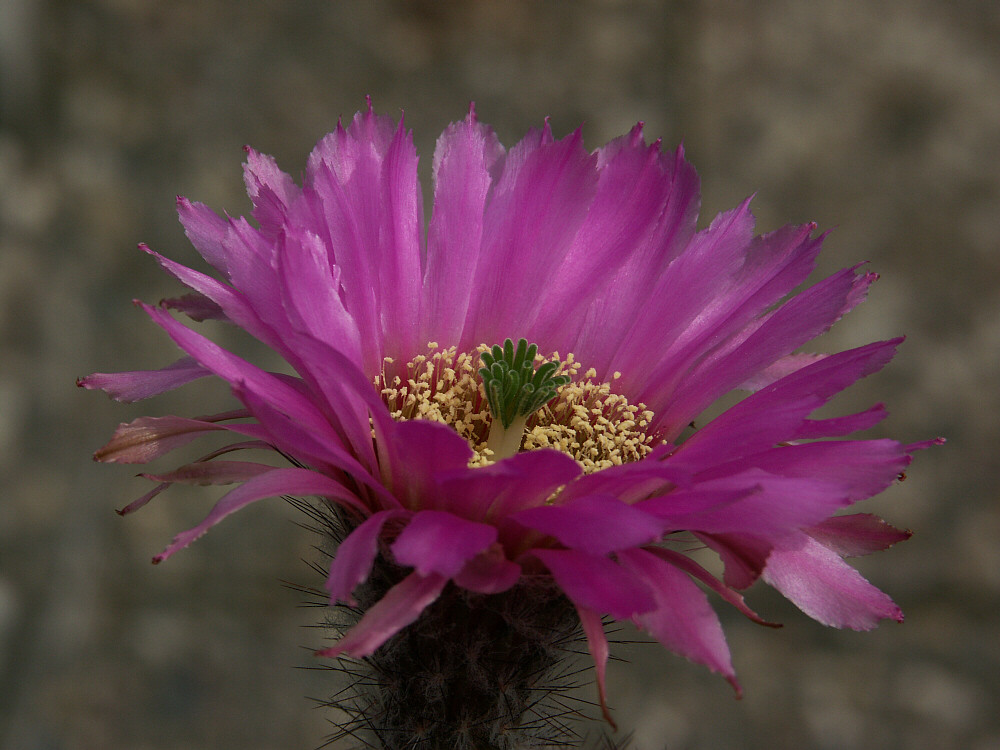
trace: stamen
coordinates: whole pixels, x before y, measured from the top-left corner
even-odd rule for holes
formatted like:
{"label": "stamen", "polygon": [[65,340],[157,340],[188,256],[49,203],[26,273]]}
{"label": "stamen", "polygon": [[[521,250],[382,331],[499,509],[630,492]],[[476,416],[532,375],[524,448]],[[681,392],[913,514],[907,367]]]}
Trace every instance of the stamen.
{"label": "stamen", "polygon": [[[618,373],[611,374],[611,382],[599,382],[596,370],[582,367],[573,354],[552,353],[549,359],[559,363],[555,372],[570,381],[558,386],[554,396],[529,415],[516,415],[505,430],[501,420],[493,417],[479,369],[484,353],[493,358],[493,352],[483,344],[471,352],[458,352],[455,347],[440,348],[436,342],[429,342],[426,354],[420,354],[406,364],[386,357],[374,384],[395,420],[424,419],[449,425],[468,442],[475,452],[469,466],[485,466],[519,451],[546,448],[558,450],[574,458],[587,473],[641,459],[652,450],[658,438],[650,429],[655,417],[642,403],[634,404],[612,389],[612,382],[621,378]],[[536,353],[533,358],[531,382],[538,376],[534,367],[545,367],[544,358]],[[525,344],[521,367],[528,361],[529,347]],[[516,347],[512,346],[513,360],[517,357]]]}
{"label": "stamen", "polygon": [[482,352],[481,359],[484,365],[480,371],[489,408],[493,420],[487,444],[497,461],[518,452],[528,418],[555,397],[557,388],[570,382],[571,378],[565,375],[554,375],[561,365],[558,360],[544,362],[535,370],[537,347],[521,337],[516,346],[509,337],[502,346],[496,345],[489,351]]}

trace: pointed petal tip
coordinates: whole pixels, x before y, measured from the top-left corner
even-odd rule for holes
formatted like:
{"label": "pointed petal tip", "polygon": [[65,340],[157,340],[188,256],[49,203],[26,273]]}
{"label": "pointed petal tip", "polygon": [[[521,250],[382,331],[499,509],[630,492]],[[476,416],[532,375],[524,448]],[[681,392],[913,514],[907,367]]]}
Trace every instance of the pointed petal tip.
{"label": "pointed petal tip", "polygon": [[742,687],[734,674],[730,675],[723,675],[734,691],[734,698],[737,700],[741,700],[744,696]]}
{"label": "pointed petal tip", "polygon": [[467,121],[471,124],[475,124],[477,121],[477,116],[474,101],[470,101],[469,108],[467,116]]}

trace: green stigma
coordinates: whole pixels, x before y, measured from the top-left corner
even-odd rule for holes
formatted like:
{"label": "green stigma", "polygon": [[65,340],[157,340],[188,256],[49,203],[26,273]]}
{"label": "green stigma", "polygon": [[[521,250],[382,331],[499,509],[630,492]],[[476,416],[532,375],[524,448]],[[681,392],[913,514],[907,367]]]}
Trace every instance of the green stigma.
{"label": "green stigma", "polygon": [[502,346],[496,345],[480,355],[484,366],[479,370],[493,422],[487,444],[497,460],[518,452],[527,419],[556,395],[557,388],[570,382],[569,376],[553,374],[559,369],[559,359],[542,363],[536,370],[534,363],[538,347],[521,337],[516,345],[508,337]]}

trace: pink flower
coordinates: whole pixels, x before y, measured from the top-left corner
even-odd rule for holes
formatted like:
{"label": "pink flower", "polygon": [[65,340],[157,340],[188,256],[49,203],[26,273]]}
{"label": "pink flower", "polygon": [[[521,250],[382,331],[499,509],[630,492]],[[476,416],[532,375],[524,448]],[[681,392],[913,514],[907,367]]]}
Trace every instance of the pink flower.
{"label": "pink flower", "polygon": [[[158,307],[138,303],[187,355],[162,371],[90,375],[79,382],[126,402],[149,397],[208,375],[226,380],[242,408],[202,418],[144,417],[122,426],[95,457],[104,462],[145,463],[208,434],[227,433],[236,441],[172,472],[146,475],[158,486],[121,512],[134,511],[172,483],[236,484],[197,526],[178,535],[153,562],[165,561],[227,516],[254,501],[276,495],[317,495],[341,509],[353,530],[337,551],[326,582],[332,601],[349,602],[380,559],[408,570],[325,655],[366,657],[415,620],[449,585],[481,594],[499,594],[526,580],[552,580],[576,608],[594,658],[603,706],[607,648],[601,618],[630,619],[670,649],[721,674],[739,690],[721,626],[698,582],[760,623],[738,592],[762,577],[812,617],[831,626],[870,629],[883,617],[902,621],[901,609],[841,559],[882,549],[909,536],[870,515],[834,515],[890,486],[922,445],[844,438],[885,418],[883,405],[840,418],[810,418],[832,396],[889,362],[901,338],[827,355],[794,353],[860,303],[877,275],[849,267],[794,294],[812,271],[823,238],[810,223],[755,237],[749,200],[696,231],[700,181],[680,149],[666,153],[642,140],[642,125],[594,152],[585,151],[579,130],[557,141],[546,124],[507,151],[473,112],[441,134],[433,159],[434,206],[425,235],[415,149],[403,124],[373,113],[370,107],[320,141],[309,158],[301,188],[266,156],[249,149],[244,174],[256,221],[220,217],[203,205],[178,198],[179,215],[188,237],[221,279],[176,263],[141,246],[192,292]],[[296,374],[270,373],[231,353],[168,314],[164,307],[237,325],[277,352]],[[219,458],[248,448],[273,451],[292,461],[290,468]],[[695,428],[693,419],[733,389],[750,393],[710,422]],[[688,555],[695,547],[714,549],[725,565],[721,582]]]}

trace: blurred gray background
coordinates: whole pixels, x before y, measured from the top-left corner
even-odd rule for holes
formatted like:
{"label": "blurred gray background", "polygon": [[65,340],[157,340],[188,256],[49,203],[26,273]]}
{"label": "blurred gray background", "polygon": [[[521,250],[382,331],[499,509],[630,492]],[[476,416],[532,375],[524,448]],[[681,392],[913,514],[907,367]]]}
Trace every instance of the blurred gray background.
{"label": "blurred gray background", "polygon": [[0,0],[0,746],[11,750],[182,749],[294,750],[316,747],[328,731],[327,715],[304,698],[329,693],[328,675],[306,670],[321,634],[304,627],[317,619],[280,580],[319,583],[301,560],[312,558],[313,537],[297,527],[298,513],[275,499],[240,513],[163,567],[148,564],[174,533],[202,516],[218,492],[176,490],[127,520],[111,512],[147,489],[128,467],[101,467],[89,459],[118,423],[146,413],[196,414],[218,409],[225,390],[207,385],[128,407],[73,387],[79,374],[161,366],[175,358],[165,336],[129,304],[133,297],[154,301],[179,291],[134,245],[140,240],[181,261],[196,262],[173,213],[177,192],[238,215],[249,211],[241,180],[242,144],[251,143],[297,177],[314,142],[372,95],[378,112],[407,112],[427,179],[434,140],[447,123],[463,116],[471,99],[508,146],[548,114],[558,136],[582,124],[592,149],[644,119],[647,136],[684,144],[703,181],[703,222],[755,191],[759,230],[810,220],[837,230],[827,240],[822,272],[867,260],[882,276],[868,301],[819,344],[831,351],[906,332],[909,338],[894,363],[840,400],[842,410],[884,399],[893,416],[874,433],[914,441],[946,434],[948,446],[918,455],[906,481],[864,507],[916,532],[908,543],[860,562],[861,571],[901,603],[908,621],[863,634],[825,629],[763,587],[750,591],[750,603],[784,630],[761,629],[720,607],[746,697],[735,702],[725,681],[654,646],[623,645],[611,674],[611,696],[621,723],[642,750],[694,748],[1000,748],[1000,517],[997,470],[1000,309],[1000,6],[995,2],[769,0],[765,2],[326,2],[303,0]]}

